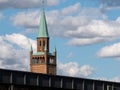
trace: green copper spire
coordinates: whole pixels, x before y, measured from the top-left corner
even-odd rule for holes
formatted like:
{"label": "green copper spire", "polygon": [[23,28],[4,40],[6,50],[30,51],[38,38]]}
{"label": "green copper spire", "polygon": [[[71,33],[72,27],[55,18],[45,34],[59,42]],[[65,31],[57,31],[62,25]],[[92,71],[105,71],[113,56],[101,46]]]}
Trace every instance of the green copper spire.
{"label": "green copper spire", "polygon": [[[38,32],[38,36],[36,37],[49,37],[47,26],[47,24],[44,10],[44,6],[43,5],[42,9],[40,22]],[[43,2],[43,4],[44,4],[44,3]]]}

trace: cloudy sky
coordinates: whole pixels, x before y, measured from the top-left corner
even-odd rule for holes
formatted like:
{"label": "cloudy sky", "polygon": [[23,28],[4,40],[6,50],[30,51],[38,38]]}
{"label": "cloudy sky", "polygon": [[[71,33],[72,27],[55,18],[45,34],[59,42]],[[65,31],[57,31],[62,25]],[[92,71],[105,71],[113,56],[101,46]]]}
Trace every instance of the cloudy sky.
{"label": "cloudy sky", "polygon": [[[51,52],[53,52],[55,45],[57,49],[57,53],[58,67],[57,66],[58,75],[72,76],[98,79],[111,80],[120,82],[120,70],[119,72],[120,64],[120,0],[45,0],[45,8],[47,21],[50,37],[50,42]],[[36,52],[36,39],[38,27],[40,19],[41,11],[41,0],[0,0],[0,68],[20,70],[29,71],[29,54],[30,42],[34,48],[34,52]]]}

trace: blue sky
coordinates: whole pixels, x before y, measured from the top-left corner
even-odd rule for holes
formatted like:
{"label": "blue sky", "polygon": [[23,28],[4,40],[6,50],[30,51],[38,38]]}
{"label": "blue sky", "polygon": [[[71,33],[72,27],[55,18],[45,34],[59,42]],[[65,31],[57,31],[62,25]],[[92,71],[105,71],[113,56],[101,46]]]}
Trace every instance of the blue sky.
{"label": "blue sky", "polygon": [[[48,27],[49,32],[50,36],[50,42],[51,52],[53,52],[55,45],[57,48],[58,70],[58,74],[63,75],[69,76],[82,77],[100,79],[118,81],[120,81],[120,74],[119,70],[120,66],[120,1],[118,0],[45,0],[45,9]],[[29,70],[29,47],[30,47],[29,43],[31,43],[34,49],[34,53],[36,50],[36,32],[37,32],[40,19],[41,11],[40,13],[41,7],[41,0],[13,0],[15,1],[9,0],[0,0],[0,67],[2,68],[20,70]]]}

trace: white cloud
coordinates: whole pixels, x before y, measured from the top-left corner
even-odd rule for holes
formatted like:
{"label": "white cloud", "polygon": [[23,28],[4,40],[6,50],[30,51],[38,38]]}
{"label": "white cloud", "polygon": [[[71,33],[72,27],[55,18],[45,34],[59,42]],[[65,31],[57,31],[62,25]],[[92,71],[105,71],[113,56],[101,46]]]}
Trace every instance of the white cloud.
{"label": "white cloud", "polygon": [[[111,81],[118,82],[120,82],[120,76],[116,77],[115,77],[111,79]],[[116,88],[117,88],[117,87],[116,86]]]}
{"label": "white cloud", "polygon": [[[23,8],[21,9],[26,8],[36,8],[41,6],[41,0],[0,0],[0,9],[4,9],[13,8]],[[59,4],[59,0],[47,0],[46,2],[48,6],[58,5]]]}
{"label": "white cloud", "polygon": [[108,46],[102,48],[97,54],[99,57],[120,57],[120,43],[115,43],[115,44]]}
{"label": "white cloud", "polygon": [[[11,58],[13,56],[13,54],[9,53],[10,50],[12,52],[13,50],[11,50],[12,46],[10,44],[6,45],[6,44],[1,36],[1,40],[0,40],[0,58],[5,58],[6,57],[6,60],[7,58]],[[7,57],[6,56],[7,56]]]}
{"label": "white cloud", "polygon": [[0,42],[3,42],[3,40],[1,36],[0,37]]}
{"label": "white cloud", "polygon": [[61,2],[58,0],[47,0],[47,5],[49,6],[53,6],[54,4],[54,6],[59,4]]}
{"label": "white cloud", "polygon": [[70,76],[84,77],[87,77],[93,74],[94,71],[93,67],[92,67],[88,65],[79,66],[78,63],[74,62],[70,62],[65,64],[59,62],[58,67],[58,74],[60,74]]}
{"label": "white cloud", "polygon": [[[89,14],[88,16],[88,10],[82,9],[79,13],[78,11],[80,7],[80,3],[75,3],[77,4],[66,7],[59,11],[57,10],[50,11],[46,12],[47,23],[48,23],[49,28],[53,28],[50,30],[53,30],[52,34],[53,33],[55,29],[56,32],[58,32],[62,35],[61,33],[63,33],[63,31],[70,30],[70,29],[74,30],[74,29],[76,30],[79,26],[83,26],[84,25],[89,24],[90,20],[89,20],[92,16],[93,18],[93,14],[91,15]],[[40,16],[39,18],[40,15],[38,11],[34,11],[36,12],[20,12],[16,15],[12,17],[13,23],[16,25],[27,28],[32,28],[33,26],[33,28],[39,25],[39,22],[40,18],[39,20]],[[95,15],[94,13],[94,18],[102,17],[101,13],[99,11],[92,9],[90,9],[89,12],[93,13],[94,11]],[[72,9],[77,9],[72,11],[75,11],[76,12],[76,16],[71,16],[70,12],[68,11],[72,10],[71,9],[70,10],[67,10],[71,7],[73,7]],[[69,15],[63,15],[62,11],[63,12],[69,12],[67,13]],[[81,13],[82,11],[82,15]],[[97,12],[97,16],[96,14]]]}
{"label": "white cloud", "polygon": [[39,20],[40,13],[37,11],[33,12],[20,12],[16,15],[12,17],[11,16],[11,20],[12,20],[14,25],[21,26],[27,28],[36,28],[38,25],[40,18]]}
{"label": "white cloud", "polygon": [[101,0],[101,4],[100,9],[101,7],[102,11],[105,11],[103,12],[113,9],[120,9],[120,0]]}
{"label": "white cloud", "polygon": [[23,49],[24,49],[28,50],[29,48],[29,40],[34,48],[35,46],[36,48],[36,42],[34,40],[30,39],[23,35],[19,34],[16,34],[14,33],[10,35],[6,35],[5,38],[5,39],[11,43],[12,44],[13,44],[17,45]]}
{"label": "white cloud", "polygon": [[96,20],[92,20],[90,24],[89,22],[89,24],[85,26],[81,26],[76,30],[70,30],[65,32],[65,35],[68,37],[72,38],[68,43],[71,45],[87,45],[92,44],[99,43],[107,41],[110,41],[120,37],[120,31],[119,33],[120,27],[120,23],[119,25],[118,19],[115,21],[110,21]]}
{"label": "white cloud", "polygon": [[116,21],[120,24],[120,17],[118,17]]}
{"label": "white cloud", "polygon": [[69,6],[63,9],[62,12],[63,15],[71,14],[76,13],[80,11],[80,3],[77,3],[71,6]]}
{"label": "white cloud", "polygon": [[88,45],[100,43],[112,40],[113,39],[108,38],[104,38],[100,37],[102,38],[74,38],[68,41],[70,42],[66,43],[69,45],[78,46]]}
{"label": "white cloud", "polygon": [[0,68],[14,69],[17,70],[29,70],[29,50],[28,50],[30,47],[30,43],[29,45],[28,39],[32,44],[34,49],[36,46],[36,45],[35,41],[31,39],[26,37],[26,36],[19,34],[10,34],[12,35],[0,36]]}
{"label": "white cloud", "polygon": [[80,37],[87,38],[87,37],[91,38],[98,37],[105,37],[103,38],[108,37],[119,37],[120,35],[120,31],[119,33],[120,28],[119,23],[116,21],[110,21],[96,20],[92,20],[90,24],[89,22],[89,24],[85,26],[80,26],[77,30],[73,31],[75,30],[68,31],[66,32],[66,36],[67,34],[69,38],[69,36]]}
{"label": "white cloud", "polygon": [[[110,41],[120,37],[120,31],[119,33],[120,27],[119,16],[115,21],[105,20],[100,20],[102,19],[105,17],[107,17],[98,9],[90,8],[89,10],[87,9],[81,9],[80,12],[76,12],[79,7],[80,9],[80,4],[78,3],[74,4],[76,5],[70,6],[69,6],[60,11],[56,10],[46,12],[46,16],[49,30],[50,35],[55,36],[65,37],[69,38],[69,40],[68,44],[71,45],[86,45],[99,43],[107,41]],[[12,17],[12,22],[13,20],[14,25],[23,27],[27,30],[23,32],[25,33],[29,32],[31,33],[32,31],[36,31],[37,28],[39,24],[40,18],[40,13],[37,11],[33,12],[20,12],[16,15]],[[77,10],[73,10],[77,13],[76,14],[75,16],[70,14],[69,9],[71,7],[73,7]],[[67,12],[66,15],[61,12]]]}

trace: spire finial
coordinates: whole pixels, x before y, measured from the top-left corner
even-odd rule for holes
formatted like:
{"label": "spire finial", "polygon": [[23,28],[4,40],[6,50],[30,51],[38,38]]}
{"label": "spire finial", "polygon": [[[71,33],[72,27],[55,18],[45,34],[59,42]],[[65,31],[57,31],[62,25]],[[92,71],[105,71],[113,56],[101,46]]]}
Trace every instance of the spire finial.
{"label": "spire finial", "polygon": [[33,51],[32,45],[29,39],[28,38],[29,50],[30,52]]}
{"label": "spire finial", "polygon": [[45,2],[46,1],[42,0],[42,9],[44,9],[44,6]]}
{"label": "spire finial", "polygon": [[55,45],[54,52],[58,51],[56,49],[56,47]]}
{"label": "spire finial", "polygon": [[32,45],[31,43],[30,52],[33,51]]}

